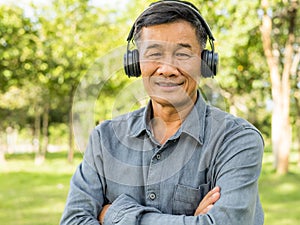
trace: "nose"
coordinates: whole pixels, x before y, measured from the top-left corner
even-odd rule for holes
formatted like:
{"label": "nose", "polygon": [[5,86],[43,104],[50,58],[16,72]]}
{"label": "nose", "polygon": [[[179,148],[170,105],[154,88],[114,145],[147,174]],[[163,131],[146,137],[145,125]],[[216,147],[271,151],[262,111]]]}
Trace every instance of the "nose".
{"label": "nose", "polygon": [[173,61],[173,59],[168,59],[170,60],[164,60],[160,62],[158,66],[157,71],[156,71],[158,75],[162,75],[166,77],[175,76],[177,76],[179,72],[177,67]]}

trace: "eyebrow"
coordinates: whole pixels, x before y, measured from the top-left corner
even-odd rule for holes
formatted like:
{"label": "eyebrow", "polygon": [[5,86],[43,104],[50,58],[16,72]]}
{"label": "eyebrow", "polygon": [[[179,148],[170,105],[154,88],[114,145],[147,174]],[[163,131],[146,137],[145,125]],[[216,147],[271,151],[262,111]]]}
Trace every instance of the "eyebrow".
{"label": "eyebrow", "polygon": [[190,44],[184,43],[179,43],[178,46],[184,48],[192,49],[192,46]]}
{"label": "eyebrow", "polygon": [[[190,44],[184,43],[181,43],[177,44],[178,48],[185,48],[192,49],[192,46]],[[160,48],[164,45],[160,44],[154,43],[156,44],[152,44],[146,47],[148,48],[145,49],[149,50],[147,49]]]}
{"label": "eyebrow", "polygon": [[147,45],[146,50],[147,50],[155,48],[160,48],[163,46],[160,44],[152,44],[148,46]]}

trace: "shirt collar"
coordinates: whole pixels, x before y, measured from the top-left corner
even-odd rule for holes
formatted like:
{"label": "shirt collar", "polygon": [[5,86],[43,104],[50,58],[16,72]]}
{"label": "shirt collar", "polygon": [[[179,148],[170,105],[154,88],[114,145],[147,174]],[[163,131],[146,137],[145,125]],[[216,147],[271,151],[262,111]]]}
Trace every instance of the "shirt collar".
{"label": "shirt collar", "polygon": [[[179,130],[180,133],[185,133],[189,135],[199,142],[201,144],[205,143],[204,142],[205,121],[206,117],[207,105],[202,96],[200,92],[198,92],[198,98],[192,110],[187,117]],[[150,100],[147,105],[144,109],[143,111],[143,115],[133,124],[131,135],[132,136],[136,137],[140,135],[141,133],[146,132],[150,132],[149,126],[148,125],[151,118],[152,112],[151,100]]]}
{"label": "shirt collar", "polygon": [[183,133],[185,133],[189,135],[199,142],[202,145],[204,142],[205,128],[206,113],[207,111],[207,105],[199,91],[198,93],[198,97],[196,102],[192,110],[187,117],[182,125],[181,129]]}
{"label": "shirt collar", "polygon": [[149,131],[148,125],[147,125],[150,120],[152,112],[151,100],[150,100],[145,108],[144,107],[140,113],[141,113],[139,119],[133,124],[132,129],[130,135],[130,136],[137,137],[144,132],[146,132],[148,128]]}

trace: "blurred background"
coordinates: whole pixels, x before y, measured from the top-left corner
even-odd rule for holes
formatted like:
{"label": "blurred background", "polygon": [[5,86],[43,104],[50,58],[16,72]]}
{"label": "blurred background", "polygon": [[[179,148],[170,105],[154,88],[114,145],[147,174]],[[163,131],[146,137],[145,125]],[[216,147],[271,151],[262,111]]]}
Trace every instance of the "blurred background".
{"label": "blurred background", "polygon": [[[89,132],[94,126],[102,121],[143,106],[147,100],[138,79],[128,79],[123,72],[123,55],[125,51],[127,35],[136,18],[152,1],[128,0],[54,0],[34,1],[26,0],[18,1],[0,0],[0,218],[1,224],[27,225],[37,225],[58,224],[63,210],[71,176],[81,160]],[[256,126],[263,134],[265,141],[265,150],[262,173],[259,183],[262,203],[265,211],[265,225],[294,225],[300,223],[300,196],[298,190],[300,186],[300,8],[299,0],[216,0],[210,1],[192,0],[208,23],[216,39],[215,46],[220,58],[219,74],[212,80],[202,80],[201,89],[209,102],[235,115],[245,118]]]}

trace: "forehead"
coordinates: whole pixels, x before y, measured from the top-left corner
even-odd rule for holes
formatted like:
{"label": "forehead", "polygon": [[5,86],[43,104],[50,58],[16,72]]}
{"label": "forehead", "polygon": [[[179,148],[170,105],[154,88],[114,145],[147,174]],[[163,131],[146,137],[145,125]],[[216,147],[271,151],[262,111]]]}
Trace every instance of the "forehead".
{"label": "forehead", "polygon": [[147,26],[149,27],[143,27],[141,31],[141,37],[139,41],[141,44],[150,43],[154,41],[159,41],[157,42],[168,44],[166,43],[172,44],[185,43],[190,45],[196,48],[200,46],[197,37],[196,33],[196,29],[188,22],[183,20],[180,20],[175,22],[157,25]]}

